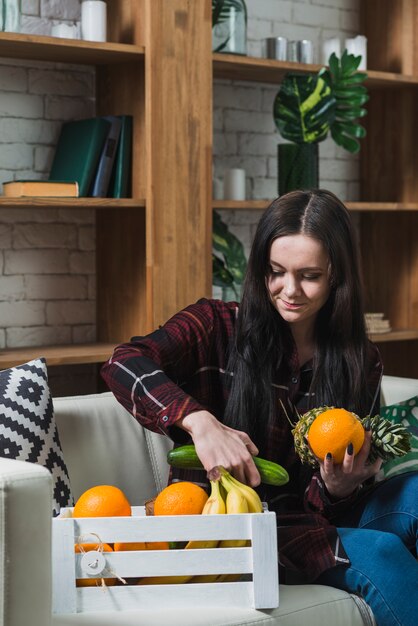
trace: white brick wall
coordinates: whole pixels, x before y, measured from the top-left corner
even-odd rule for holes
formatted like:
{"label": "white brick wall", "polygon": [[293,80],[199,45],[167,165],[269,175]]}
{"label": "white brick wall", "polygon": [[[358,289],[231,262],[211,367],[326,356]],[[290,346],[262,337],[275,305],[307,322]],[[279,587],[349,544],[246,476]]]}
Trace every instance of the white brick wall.
{"label": "white brick wall", "polygon": [[[52,209],[34,210],[1,208],[0,213],[0,348],[34,345],[95,341],[95,248],[93,212]],[[17,178],[47,178],[62,121],[94,115],[94,70],[83,66],[63,66],[40,62],[0,59],[0,182]],[[276,86],[217,80],[214,90],[214,174],[220,178],[226,168],[237,166],[247,170],[247,193],[249,198],[274,198],[277,193],[277,143],[281,140],[273,124],[272,105],[277,90]],[[265,37],[282,34],[290,39],[311,38],[317,51],[324,38],[337,35],[344,37],[357,33],[359,0],[247,0],[249,16],[248,29],[248,54],[262,57]],[[79,25],[80,0],[22,0],[22,33],[50,34],[52,25],[62,21]],[[321,183],[347,199],[356,199],[358,192],[358,160],[339,149],[329,140],[321,145]],[[222,212],[224,218],[244,243],[248,251],[260,213],[251,211]]]}

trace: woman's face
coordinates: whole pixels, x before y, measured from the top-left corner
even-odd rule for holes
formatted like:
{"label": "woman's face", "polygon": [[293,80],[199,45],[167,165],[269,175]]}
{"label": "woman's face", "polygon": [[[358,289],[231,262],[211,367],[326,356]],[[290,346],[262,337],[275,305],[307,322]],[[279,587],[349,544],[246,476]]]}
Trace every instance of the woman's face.
{"label": "woman's face", "polygon": [[292,325],[313,325],[319,311],[327,301],[330,293],[330,269],[328,256],[321,243],[317,240],[308,236],[299,234],[280,237],[273,241],[270,252],[270,272],[267,278],[267,286],[271,301],[284,320]]}

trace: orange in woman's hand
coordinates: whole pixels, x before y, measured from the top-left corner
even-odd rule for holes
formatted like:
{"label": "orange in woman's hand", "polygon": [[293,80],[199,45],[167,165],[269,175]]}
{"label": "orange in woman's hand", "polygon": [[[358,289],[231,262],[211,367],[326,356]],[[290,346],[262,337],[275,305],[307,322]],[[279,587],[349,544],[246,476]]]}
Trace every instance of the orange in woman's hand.
{"label": "orange in woman's hand", "polygon": [[323,460],[328,452],[331,452],[334,463],[338,464],[342,463],[348,444],[352,442],[354,450],[354,455],[358,453],[363,444],[365,436],[364,427],[358,418],[352,413],[344,409],[334,408],[323,412],[316,417],[309,428],[308,437],[309,445],[312,451],[319,459]]}
{"label": "orange in woman's hand", "polygon": [[84,492],[77,501],[74,507],[73,514],[73,518],[82,517],[101,517],[124,516],[131,516],[131,505],[122,490],[114,486],[108,485],[99,485],[91,488]]}
{"label": "orange in woman's hand", "polygon": [[185,481],[172,483],[159,493],[154,502],[154,515],[180,515],[201,514],[207,499],[208,495],[204,489],[192,482]]}

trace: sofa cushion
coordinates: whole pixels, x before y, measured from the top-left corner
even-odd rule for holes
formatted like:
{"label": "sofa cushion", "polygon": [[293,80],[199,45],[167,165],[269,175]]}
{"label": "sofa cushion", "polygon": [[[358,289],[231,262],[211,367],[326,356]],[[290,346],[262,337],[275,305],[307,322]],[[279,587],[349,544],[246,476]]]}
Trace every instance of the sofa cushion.
{"label": "sofa cushion", "polygon": [[418,395],[398,403],[387,406],[381,408],[380,415],[394,423],[403,425],[411,434],[411,451],[402,457],[397,457],[386,462],[382,467],[382,472],[385,477],[389,477],[398,474],[410,471],[418,471]]}
{"label": "sofa cushion", "polygon": [[62,451],[54,417],[52,401],[48,384],[46,364],[42,357],[27,363],[0,372],[0,456],[17,460],[40,464],[51,472],[53,479],[53,515],[58,514],[61,507],[71,506],[73,502],[68,474]]}
{"label": "sofa cushion", "polygon": [[99,484],[112,484],[123,490],[132,505],[142,505],[148,499],[152,498],[167,484],[169,468],[166,459],[167,453],[173,443],[166,437],[144,429],[138,423],[115,398],[111,392],[90,395],[54,398],[54,410],[61,442],[70,477],[73,494],[76,500],[86,489]]}
{"label": "sofa cushion", "polygon": [[52,626],[160,626],[164,624],[172,626],[300,626],[305,623],[311,626],[322,626],[326,624],[334,626],[370,626],[375,623],[369,608],[362,600],[343,591],[320,585],[302,585],[290,586],[280,585],[280,607],[272,610],[257,610],[249,608],[231,607],[225,608],[210,606],[199,607],[193,606],[185,608],[185,610],[156,607],[154,611],[145,610],[118,612],[101,612],[67,615],[53,615]]}

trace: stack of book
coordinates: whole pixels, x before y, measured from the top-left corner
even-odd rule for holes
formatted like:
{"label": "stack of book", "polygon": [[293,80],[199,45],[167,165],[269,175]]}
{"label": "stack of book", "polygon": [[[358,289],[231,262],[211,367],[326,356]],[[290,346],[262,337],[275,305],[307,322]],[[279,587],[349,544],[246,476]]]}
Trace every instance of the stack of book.
{"label": "stack of book", "polygon": [[113,116],[109,115],[63,123],[58,141],[48,181],[24,180],[11,181],[3,183],[3,195],[10,197],[39,196],[58,197],[111,197],[116,198],[131,197],[132,131],[132,116],[127,115]]}
{"label": "stack of book", "polygon": [[385,333],[391,331],[390,321],[384,318],[384,313],[365,313],[365,319],[367,332],[371,334]]}

